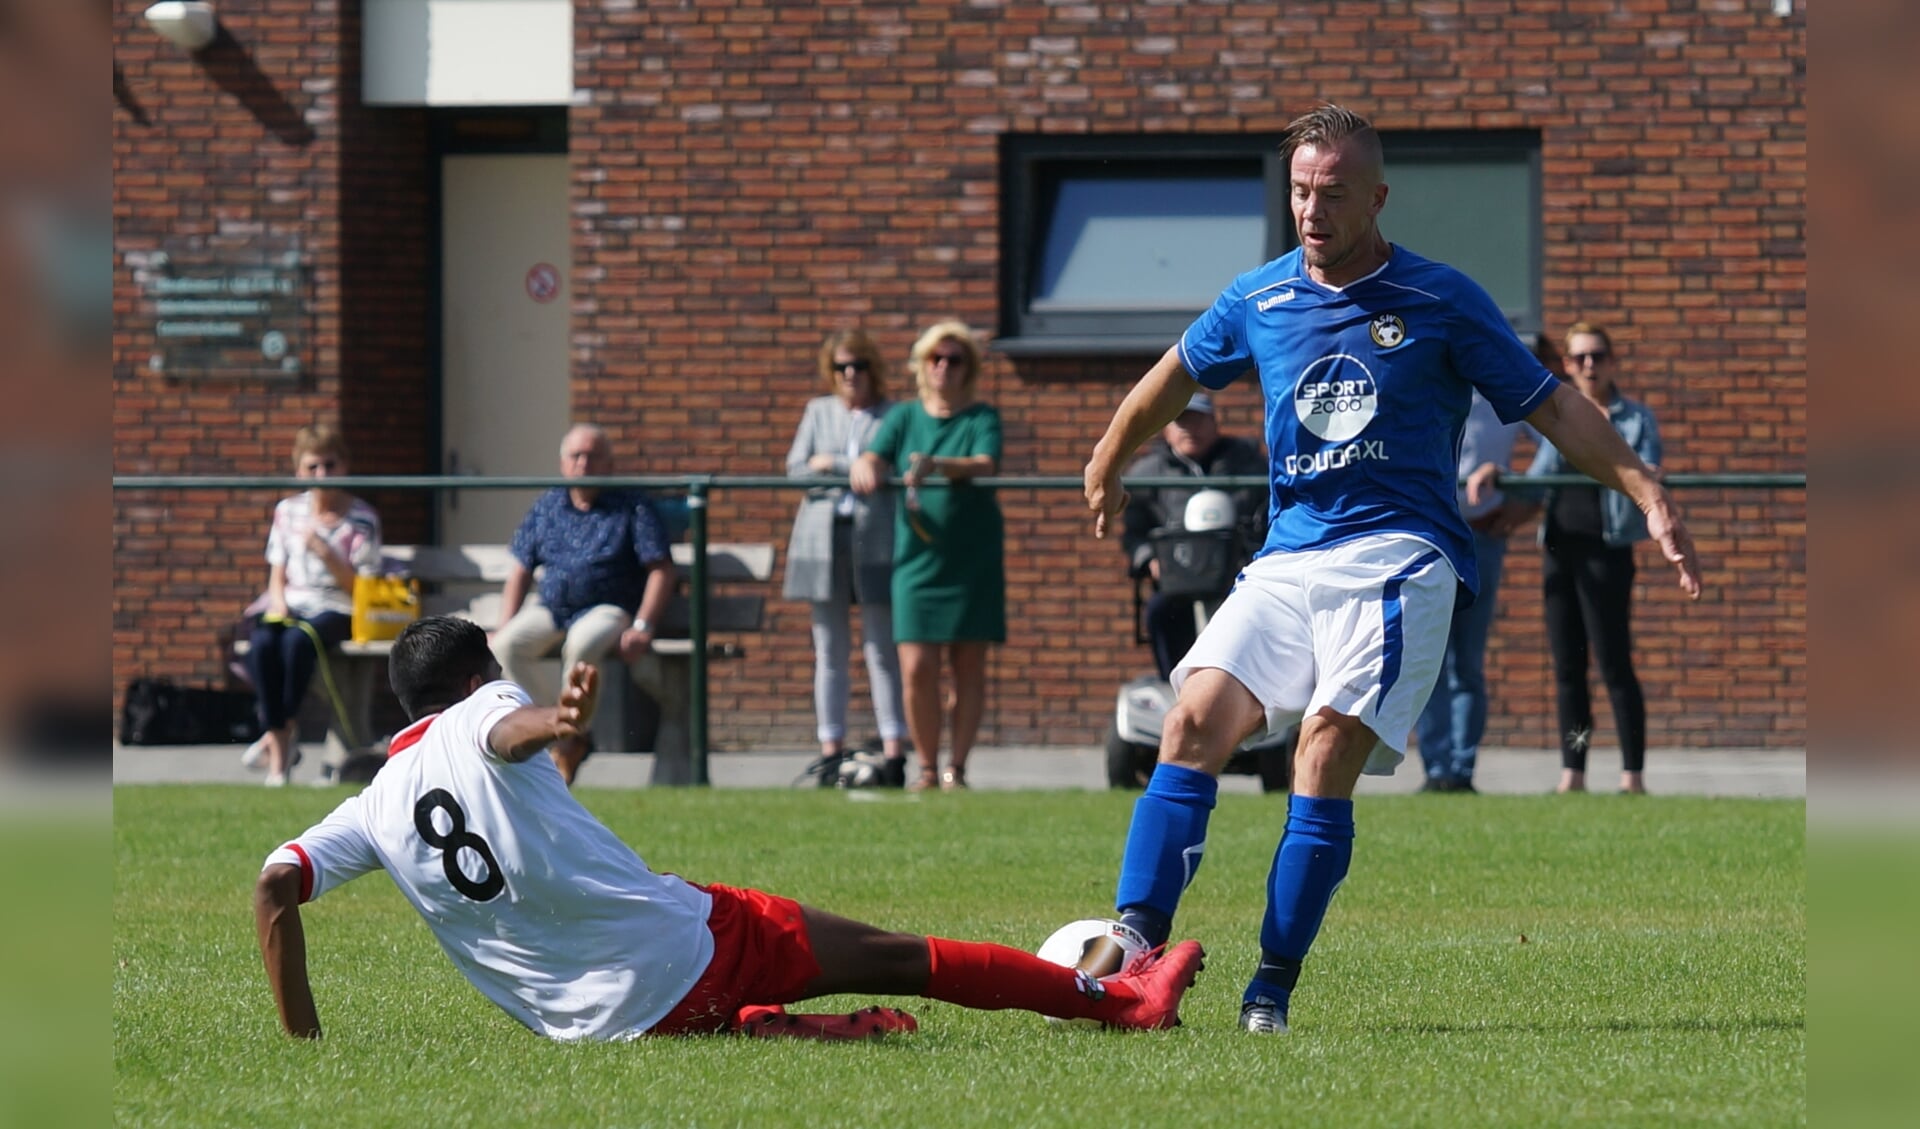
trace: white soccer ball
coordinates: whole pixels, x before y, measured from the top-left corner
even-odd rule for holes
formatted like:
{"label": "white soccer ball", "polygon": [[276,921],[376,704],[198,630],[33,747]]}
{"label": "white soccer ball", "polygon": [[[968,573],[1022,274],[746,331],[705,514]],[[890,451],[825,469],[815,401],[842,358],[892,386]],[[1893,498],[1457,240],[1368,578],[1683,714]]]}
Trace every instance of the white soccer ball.
{"label": "white soccer ball", "polygon": [[[1108,919],[1083,919],[1062,926],[1043,942],[1036,954],[1042,959],[1061,966],[1079,969],[1100,978],[1132,969],[1149,954],[1150,949],[1144,937],[1127,925]],[[1101,1026],[1094,1020],[1065,1020],[1046,1016],[1048,1024],[1070,1026]],[[1112,940],[1113,946],[1102,945],[1105,940]],[[1102,951],[1108,959],[1099,960]]]}

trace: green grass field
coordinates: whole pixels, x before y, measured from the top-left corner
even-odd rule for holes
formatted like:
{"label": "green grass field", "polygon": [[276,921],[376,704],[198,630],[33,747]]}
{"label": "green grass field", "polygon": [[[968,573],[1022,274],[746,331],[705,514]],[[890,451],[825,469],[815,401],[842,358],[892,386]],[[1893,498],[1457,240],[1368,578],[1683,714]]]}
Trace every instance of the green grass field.
{"label": "green grass field", "polygon": [[[116,789],[113,1008],[116,1122],[141,1125],[893,1125],[1773,1125],[1805,1122],[1805,803],[1653,797],[1369,797],[1358,802],[1356,858],[1295,996],[1290,1037],[1254,1040],[1234,1029],[1239,991],[1256,955],[1263,883],[1284,805],[1261,796],[1225,795],[1213,819],[1205,865],[1186,900],[1175,932],[1202,940],[1211,956],[1176,1031],[1135,1035],[1051,1030],[1036,1017],[911,1001],[921,1032],[875,1044],[828,1045],[722,1038],[563,1046],[534,1037],[466,986],[387,878],[369,875],[306,909],[311,967],[327,1038],[315,1045],[280,1038],[254,944],[248,894],[262,857],[337,804],[344,792],[207,786]],[[659,870],[770,890],[881,925],[1031,948],[1065,920],[1105,914],[1132,799],[1121,794],[995,793],[857,803],[838,792],[586,791],[582,800]]]}

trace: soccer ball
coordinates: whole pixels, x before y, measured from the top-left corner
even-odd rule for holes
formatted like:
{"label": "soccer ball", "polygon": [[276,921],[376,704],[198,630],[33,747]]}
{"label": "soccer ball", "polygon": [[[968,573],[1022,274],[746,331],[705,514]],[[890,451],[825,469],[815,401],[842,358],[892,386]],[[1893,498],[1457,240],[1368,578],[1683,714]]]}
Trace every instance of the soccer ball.
{"label": "soccer ball", "polygon": [[[1046,939],[1036,953],[1040,958],[1054,964],[1082,970],[1096,977],[1104,977],[1131,969],[1148,956],[1150,949],[1144,938],[1131,927],[1110,919],[1082,919],[1063,926]],[[1047,1016],[1048,1024],[1070,1026],[1101,1026],[1094,1020],[1065,1020]]]}

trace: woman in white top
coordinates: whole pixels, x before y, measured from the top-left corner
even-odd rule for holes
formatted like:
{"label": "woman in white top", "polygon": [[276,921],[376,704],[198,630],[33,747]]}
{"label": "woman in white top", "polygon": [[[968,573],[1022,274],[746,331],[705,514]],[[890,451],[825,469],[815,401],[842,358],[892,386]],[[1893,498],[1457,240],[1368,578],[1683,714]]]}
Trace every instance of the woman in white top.
{"label": "woman in white top", "polygon": [[284,786],[292,761],[297,759],[296,728],[297,714],[319,657],[314,637],[330,648],[350,635],[353,580],[358,571],[373,571],[380,558],[382,542],[379,516],[369,504],[323,483],[347,472],[347,451],[342,435],[328,425],[300,429],[294,443],[294,471],[299,478],[319,480],[314,488],[277,503],[265,552],[270,567],[265,610],[252,631],[247,663],[258,698],[267,786]]}

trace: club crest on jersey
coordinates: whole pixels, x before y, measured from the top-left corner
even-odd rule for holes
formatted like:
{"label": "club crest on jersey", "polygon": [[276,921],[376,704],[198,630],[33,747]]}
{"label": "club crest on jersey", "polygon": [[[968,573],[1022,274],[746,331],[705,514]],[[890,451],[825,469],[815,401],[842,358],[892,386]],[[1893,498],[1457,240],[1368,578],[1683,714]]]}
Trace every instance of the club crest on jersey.
{"label": "club crest on jersey", "polygon": [[1369,325],[1369,334],[1374,343],[1382,349],[1392,349],[1403,343],[1406,338],[1406,328],[1404,323],[1397,315],[1389,314],[1375,315]]}

